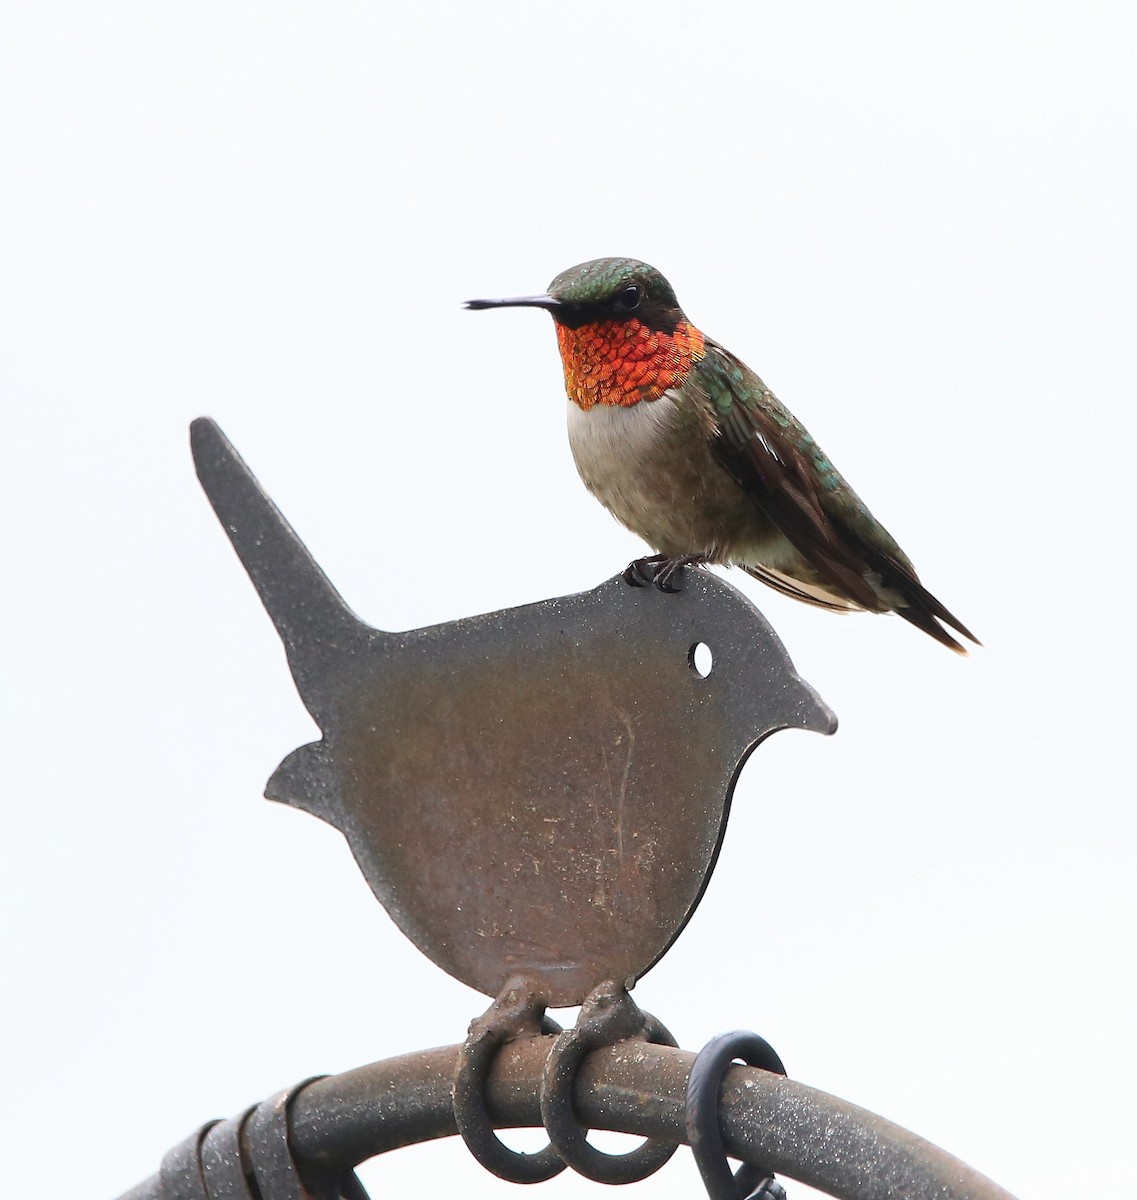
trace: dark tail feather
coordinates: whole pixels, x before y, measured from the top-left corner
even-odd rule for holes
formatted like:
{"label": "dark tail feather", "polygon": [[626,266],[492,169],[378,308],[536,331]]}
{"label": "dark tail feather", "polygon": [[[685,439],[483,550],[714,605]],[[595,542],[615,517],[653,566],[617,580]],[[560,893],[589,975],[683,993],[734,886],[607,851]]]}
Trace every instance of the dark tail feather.
{"label": "dark tail feather", "polygon": [[[899,589],[909,601],[910,607],[915,606],[926,610],[931,616],[939,619],[976,645],[982,645],[978,638],[948,610],[917,580],[913,578],[904,580],[903,586]],[[902,610],[898,610],[903,615],[907,614]]]}
{"label": "dark tail feather", "polygon": [[865,554],[870,566],[879,573],[885,585],[899,593],[907,603],[893,611],[943,644],[964,656],[967,650],[938,623],[943,622],[976,645],[982,645],[978,638],[923,586],[912,570],[872,547],[864,545]]}
{"label": "dark tail feather", "polygon": [[[909,604],[896,608],[892,611],[928,634],[936,640],[962,656],[967,656],[968,652],[965,647],[947,632],[932,613],[926,608]],[[979,646],[979,642],[964,631],[960,630]]]}

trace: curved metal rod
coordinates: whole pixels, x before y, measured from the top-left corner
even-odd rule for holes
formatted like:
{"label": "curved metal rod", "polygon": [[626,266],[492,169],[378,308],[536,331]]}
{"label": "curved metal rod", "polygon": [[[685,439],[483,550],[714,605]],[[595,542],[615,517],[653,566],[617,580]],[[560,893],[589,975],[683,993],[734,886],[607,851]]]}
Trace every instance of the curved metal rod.
{"label": "curved metal rod", "polygon": [[[732,1066],[725,1075],[720,1104],[721,1129],[730,1156],[761,1165],[844,1200],[1015,1200],[1008,1192],[936,1146],[870,1112],[789,1079],[750,1067]],[[303,1168],[311,1164],[318,1172],[351,1168],[375,1155],[404,1146],[456,1134],[450,1091],[460,1046],[449,1046],[402,1056],[315,1081],[297,1095],[291,1108],[293,1153]],[[685,1098],[694,1053],[645,1043],[626,1043],[593,1052],[580,1066],[574,1092],[574,1106],[585,1126],[686,1143]],[[527,1037],[507,1044],[497,1056],[487,1086],[488,1109],[497,1127],[540,1127],[539,1088],[552,1037]],[[157,1174],[124,1194],[119,1200],[161,1200]]]}

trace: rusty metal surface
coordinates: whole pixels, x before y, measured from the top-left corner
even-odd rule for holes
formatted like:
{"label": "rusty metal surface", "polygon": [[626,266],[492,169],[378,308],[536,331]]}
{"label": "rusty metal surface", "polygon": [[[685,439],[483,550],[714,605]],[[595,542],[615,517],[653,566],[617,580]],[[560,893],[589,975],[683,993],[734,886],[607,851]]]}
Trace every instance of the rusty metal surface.
{"label": "rusty metal surface", "polygon": [[[406,633],[382,633],[353,615],[215,424],[204,418],[191,427],[198,476],[281,637],[301,697],[324,737],[289,754],[268,783],[267,796],[312,812],[342,830],[369,885],[405,934],[445,971],[492,997],[517,973],[539,981],[553,1007],[578,1004],[601,979],[636,980],[658,960],[691,916],[715,863],[738,769],[769,733],[792,726],[832,733],[836,718],[797,674],[773,630],[746,597],[711,575],[689,570],[681,595],[628,587],[618,576],[587,592]],[[708,644],[715,659],[706,679],[692,667],[693,647]]]}
{"label": "rusty metal surface", "polygon": [[[1011,1194],[943,1150],[875,1114],[784,1077],[749,1067],[731,1066],[726,1073],[719,1104],[720,1125],[727,1152],[741,1161],[763,1165],[843,1200],[1014,1200]],[[450,1046],[404,1056],[313,1082],[296,1096],[290,1110],[290,1146],[304,1176],[343,1172],[376,1154],[456,1133],[450,1091],[460,1047]],[[685,1143],[685,1100],[694,1053],[643,1043],[625,1043],[590,1054],[575,1079],[573,1107],[587,1127]],[[503,1046],[486,1085],[490,1115],[498,1128],[541,1125],[539,1087],[553,1038],[528,1036]],[[119,1200],[172,1200],[156,1175],[123,1195]]]}
{"label": "rusty metal surface", "polygon": [[537,1152],[518,1152],[505,1145],[496,1135],[486,1104],[486,1084],[501,1046],[519,1037],[564,1031],[546,1015],[542,994],[533,982],[519,976],[511,981],[485,1012],[471,1022],[466,1040],[459,1053],[452,1089],[452,1104],[456,1127],[470,1153],[481,1166],[505,1180],[520,1184],[544,1182],[561,1173],[568,1165],[550,1143]]}
{"label": "rusty metal surface", "polygon": [[326,1167],[318,1171],[310,1161],[304,1179],[291,1144],[291,1105],[307,1086],[324,1076],[308,1078],[225,1121],[209,1121],[165,1154],[158,1174],[144,1186],[162,1200],[369,1200],[365,1190],[351,1168]]}
{"label": "rusty metal surface", "polygon": [[616,1155],[598,1150],[587,1141],[587,1130],[578,1123],[574,1109],[574,1085],[582,1061],[601,1047],[637,1041],[676,1046],[675,1039],[657,1018],[641,1010],[617,981],[606,981],[589,994],[583,1003],[575,1026],[562,1032],[555,1039],[546,1060],[538,1096],[543,1125],[557,1154],[578,1173],[592,1180],[612,1185],[642,1181],[660,1169],[672,1156],[677,1145],[671,1140],[647,1140],[629,1152]]}

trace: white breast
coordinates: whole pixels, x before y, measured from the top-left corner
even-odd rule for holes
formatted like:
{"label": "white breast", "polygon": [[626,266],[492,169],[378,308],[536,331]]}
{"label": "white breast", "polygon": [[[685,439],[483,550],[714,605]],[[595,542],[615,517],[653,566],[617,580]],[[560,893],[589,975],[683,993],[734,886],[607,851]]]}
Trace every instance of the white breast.
{"label": "white breast", "polygon": [[641,464],[654,462],[668,434],[673,415],[674,401],[665,395],[658,400],[629,406],[599,405],[586,411],[571,400],[567,402],[569,442],[578,470],[587,486],[599,496],[598,488],[607,490],[620,484],[622,476],[635,472]]}
{"label": "white breast", "polygon": [[676,401],[669,394],[627,407],[598,405],[586,411],[568,401],[568,433],[574,460],[586,486],[616,518],[660,552],[672,555],[704,553],[717,560],[725,557],[737,529],[752,520],[752,508],[728,473],[713,459],[709,446],[689,420],[678,417]]}

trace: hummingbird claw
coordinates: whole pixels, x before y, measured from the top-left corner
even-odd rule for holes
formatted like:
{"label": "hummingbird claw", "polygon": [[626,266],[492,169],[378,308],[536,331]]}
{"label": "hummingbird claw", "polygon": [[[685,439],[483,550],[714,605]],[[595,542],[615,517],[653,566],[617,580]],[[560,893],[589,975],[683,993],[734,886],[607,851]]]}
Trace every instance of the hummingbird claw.
{"label": "hummingbird claw", "polygon": [[699,565],[705,563],[707,557],[702,554],[692,554],[672,557],[664,554],[657,554],[635,560],[623,572],[624,581],[631,586],[638,587],[653,585],[665,593],[676,593],[682,590],[680,584],[684,568],[690,565]]}
{"label": "hummingbird claw", "polygon": [[670,593],[676,593],[682,590],[681,585],[684,569],[688,566],[699,565],[705,563],[706,559],[704,554],[691,554],[675,557],[663,557],[655,569],[653,581],[655,585],[661,592]]}
{"label": "hummingbird claw", "polygon": [[628,564],[623,574],[623,579],[629,586],[636,587],[648,586],[656,582],[656,577],[659,565],[666,561],[666,555],[658,554],[635,560]]}
{"label": "hummingbird claw", "polygon": [[677,564],[667,563],[656,573],[654,584],[661,593],[674,594],[682,590],[681,584],[683,568],[683,564]]}

